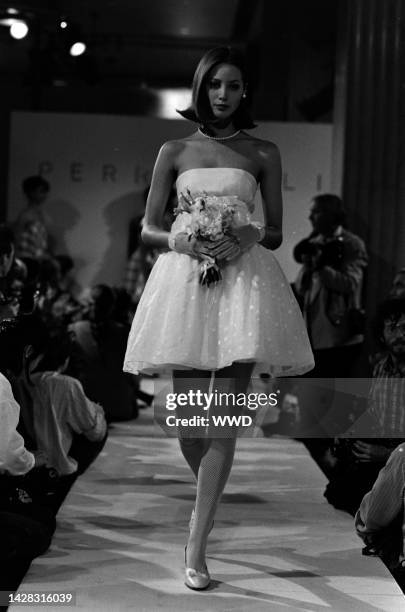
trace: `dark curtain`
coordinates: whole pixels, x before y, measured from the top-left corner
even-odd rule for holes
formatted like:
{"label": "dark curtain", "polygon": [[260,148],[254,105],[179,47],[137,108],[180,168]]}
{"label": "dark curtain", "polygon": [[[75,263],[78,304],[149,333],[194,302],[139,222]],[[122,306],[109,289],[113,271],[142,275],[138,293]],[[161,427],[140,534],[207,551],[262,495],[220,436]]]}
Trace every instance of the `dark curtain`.
{"label": "dark curtain", "polygon": [[[335,127],[341,134],[344,144],[343,179],[342,194],[348,210],[349,228],[365,240],[370,257],[365,289],[365,301],[369,314],[374,313],[376,305],[388,292],[395,271],[405,265],[405,56],[404,42],[405,36],[405,0],[340,0],[339,30],[337,58],[336,98],[338,123]],[[339,103],[343,108],[343,112],[339,113]]]}

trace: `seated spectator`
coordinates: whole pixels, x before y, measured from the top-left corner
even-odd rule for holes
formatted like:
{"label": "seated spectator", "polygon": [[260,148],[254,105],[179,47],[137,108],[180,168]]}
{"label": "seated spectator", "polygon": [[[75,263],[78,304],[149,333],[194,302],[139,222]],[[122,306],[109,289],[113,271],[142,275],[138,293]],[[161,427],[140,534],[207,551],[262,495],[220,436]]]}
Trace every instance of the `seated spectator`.
{"label": "seated spectator", "polygon": [[58,265],[59,270],[59,274],[58,285],[60,292],[64,294],[69,294],[72,298],[77,299],[80,294],[80,287],[75,278],[73,274],[74,266],[74,262],[72,258],[68,255],[65,254],[55,255],[55,259]]}
{"label": "seated spectator", "polygon": [[43,210],[42,206],[48,197],[50,186],[48,182],[42,176],[31,176],[24,179],[22,183],[22,189],[27,202],[27,206],[20,213],[17,219],[15,227],[16,245],[17,255],[23,258],[34,259],[43,257],[47,251],[48,247],[48,229],[49,221]]}
{"label": "seated spectator", "polygon": [[132,374],[127,374],[122,371],[122,365],[125,353],[129,327],[112,320],[112,315],[115,305],[115,298],[113,290],[105,285],[97,285],[92,289],[89,307],[89,320],[78,321],[70,325],[69,329],[73,334],[75,347],[68,372],[80,380],[87,396],[96,402],[102,404],[108,421],[116,421],[136,418],[138,413],[137,408],[135,380]]}
{"label": "seated spectator", "polygon": [[405,444],[400,444],[391,454],[386,465],[379,473],[378,477],[371,490],[365,495],[355,516],[355,524],[358,535],[362,538],[366,545],[363,554],[380,556],[390,570],[405,593],[405,557],[403,533],[405,532],[404,519],[405,463]]}
{"label": "seated spectator", "polygon": [[128,260],[125,273],[124,288],[129,294],[134,305],[137,305],[143,292],[146,282],[155,263],[158,257],[162,251],[158,249],[154,249],[141,243],[139,247],[132,254]]}
{"label": "seated spectator", "polygon": [[32,493],[32,477],[34,472],[41,469],[43,459],[39,453],[33,454],[26,449],[24,440],[17,430],[20,408],[13,395],[9,381],[0,372],[0,536],[1,546],[0,561],[2,568],[0,575],[0,591],[14,591],[29,567],[31,560],[48,549],[55,527],[55,521],[53,513],[39,503]]}
{"label": "seated spectator", "polygon": [[120,287],[121,288],[114,288],[115,300],[115,305],[111,317],[113,320],[127,327],[129,332],[133,317],[136,309],[129,293],[125,289]]}
{"label": "seated spectator", "polygon": [[405,268],[401,268],[395,276],[391,287],[390,294],[391,297],[405,297]]}
{"label": "seated spectator", "polygon": [[[37,291],[37,281],[31,283],[28,278],[28,269],[25,263],[15,255],[14,240],[12,230],[6,225],[1,223],[0,228],[0,319],[16,317],[18,313],[23,313],[32,312],[35,306],[35,295]],[[36,274],[36,278],[39,273],[39,267]]]}
{"label": "seated spectator", "polygon": [[53,499],[53,508],[57,509],[77,475],[83,472],[100,451],[106,439],[106,425],[103,409],[85,396],[80,382],[57,371],[44,371],[40,364],[50,350],[51,342],[46,327],[35,316],[26,316],[13,321],[7,320],[0,323],[0,367],[10,373],[16,394],[20,402],[23,426],[35,443],[37,450],[43,453],[46,467],[54,471],[59,479],[51,493],[57,495]]}
{"label": "seated spectator", "polygon": [[[152,269],[159,255],[167,249],[153,248],[143,243],[141,238],[141,234],[143,223],[143,218],[141,218],[133,231],[134,237],[131,241],[137,248],[131,249],[125,272],[124,287],[127,292],[130,296],[132,301],[136,307],[142,294],[147,280]],[[174,188],[170,193],[165,210],[163,220],[163,227],[169,232],[174,219],[174,209],[177,205],[177,193]],[[149,188],[144,191],[145,203],[148,196]]]}
{"label": "seated spectator", "polygon": [[10,228],[6,224],[1,224],[0,227],[0,320],[4,318],[15,316],[18,310],[16,302],[13,298],[10,288],[10,274],[15,258],[15,254],[13,234]]}
{"label": "seated spectator", "polygon": [[380,343],[383,350],[380,354],[374,366],[372,383],[367,403],[367,417],[370,423],[369,436],[365,435],[356,439],[340,439],[335,449],[337,462],[324,495],[331,504],[352,514],[355,513],[365,493],[371,489],[381,469],[385,464],[394,448],[405,439],[405,306],[405,299],[390,298],[380,305],[374,324],[376,338]]}
{"label": "seated spectator", "polygon": [[24,445],[24,440],[17,430],[20,408],[13,395],[10,383],[0,371],[0,473],[7,472],[12,475],[21,475],[25,474],[34,467],[35,461],[34,455],[27,450]]}

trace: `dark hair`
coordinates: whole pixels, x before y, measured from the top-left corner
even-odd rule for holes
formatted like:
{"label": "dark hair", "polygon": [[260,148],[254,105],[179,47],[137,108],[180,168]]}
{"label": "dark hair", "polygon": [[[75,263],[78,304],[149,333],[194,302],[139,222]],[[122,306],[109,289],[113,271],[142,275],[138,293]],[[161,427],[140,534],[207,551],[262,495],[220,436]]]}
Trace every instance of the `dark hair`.
{"label": "dark hair", "polygon": [[340,197],[336,195],[332,194],[320,194],[313,198],[314,202],[319,205],[327,212],[331,214],[334,218],[334,222],[338,225],[346,226],[346,211],[344,207],[343,203]]}
{"label": "dark hair", "polygon": [[10,227],[5,224],[0,224],[0,255],[10,255],[13,247],[14,241],[13,233]]}
{"label": "dark hair", "polygon": [[246,90],[246,98],[242,98],[239,106],[232,118],[235,128],[240,129],[251,129],[256,127],[248,110],[250,98],[250,88],[247,88],[248,82],[246,61],[243,53],[238,49],[230,47],[217,47],[208,51],[201,59],[196,69],[193,80],[192,91],[192,102],[190,106],[184,110],[176,111],[185,118],[204,126],[205,124],[214,123],[215,120],[211,111],[206,90],[206,84],[209,73],[216,65],[224,63],[237,67],[241,71],[242,77]]}
{"label": "dark hair", "polygon": [[61,255],[56,255],[55,258],[59,266],[61,275],[63,276],[65,275],[74,268],[74,262],[72,258],[68,255],[66,254],[59,254]]}
{"label": "dark hair", "polygon": [[372,323],[372,326],[376,341],[382,346],[384,346],[383,331],[384,333],[384,323],[388,320],[398,321],[402,315],[405,315],[405,298],[397,298],[389,298],[383,301],[378,307],[376,314]]}
{"label": "dark hair", "polygon": [[49,182],[45,180],[42,176],[38,175],[34,175],[26,178],[23,180],[22,185],[23,192],[28,195],[37,188],[42,187],[47,193],[50,189],[50,185]]}
{"label": "dark hair", "polygon": [[60,327],[62,328],[55,329],[52,334],[48,336],[49,341],[44,348],[44,357],[41,361],[40,366],[41,371],[56,371],[71,357],[74,346],[74,334],[67,329]]}
{"label": "dark hair", "polygon": [[115,293],[113,289],[107,285],[103,284],[98,284],[93,287],[91,291],[97,291],[98,295],[94,301],[97,305],[97,310],[98,316],[105,317],[110,317],[114,309],[116,302],[116,297]]}
{"label": "dark hair", "polygon": [[5,319],[0,322],[0,371],[4,371],[9,370],[16,375],[20,373],[23,365],[23,356],[24,348],[28,345],[32,346],[36,356],[45,351],[50,342],[50,337],[46,325],[42,322],[40,318],[34,315],[24,315],[13,319]]}
{"label": "dark hair", "polygon": [[120,287],[114,288],[115,296],[115,304],[113,312],[111,316],[112,320],[122,324],[129,327],[129,322],[130,316],[134,311],[131,295],[127,292],[125,288]]}

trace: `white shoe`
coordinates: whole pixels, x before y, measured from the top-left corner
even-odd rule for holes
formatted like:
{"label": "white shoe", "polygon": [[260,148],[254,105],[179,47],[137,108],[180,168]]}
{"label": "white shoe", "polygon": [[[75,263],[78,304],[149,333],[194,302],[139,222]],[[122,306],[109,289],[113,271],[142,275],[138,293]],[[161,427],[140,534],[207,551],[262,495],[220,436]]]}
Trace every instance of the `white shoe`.
{"label": "white shoe", "polygon": [[211,580],[206,564],[203,572],[199,571],[192,568],[187,568],[187,562],[186,558],[187,546],[185,548],[185,573],[184,584],[189,588],[193,590],[205,590],[209,585]]}

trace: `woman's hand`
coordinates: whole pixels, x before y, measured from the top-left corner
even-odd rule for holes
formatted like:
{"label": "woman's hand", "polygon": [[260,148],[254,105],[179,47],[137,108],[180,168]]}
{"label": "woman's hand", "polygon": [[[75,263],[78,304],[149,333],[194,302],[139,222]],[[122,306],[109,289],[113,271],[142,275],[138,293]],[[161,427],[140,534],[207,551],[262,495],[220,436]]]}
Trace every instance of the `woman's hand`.
{"label": "woman's hand", "polygon": [[211,253],[211,243],[208,241],[203,241],[199,240],[185,232],[180,232],[169,238],[169,245],[171,249],[179,253],[188,255],[194,258],[199,258],[214,257]]}
{"label": "woman's hand", "polygon": [[358,462],[382,462],[386,461],[391,453],[390,449],[380,445],[369,444],[362,441],[358,439],[353,446],[352,452]]}
{"label": "woman's hand", "polygon": [[232,236],[225,236],[225,237],[215,241],[210,242],[210,255],[215,258],[218,263],[222,261],[229,261],[233,259],[239,255],[241,251],[240,247],[236,239]]}
{"label": "woman's hand", "polygon": [[187,254],[192,257],[203,259],[210,258],[214,259],[218,262],[232,259],[240,254],[240,248],[235,238],[231,236],[226,236],[218,240],[214,241],[196,239],[185,232],[180,232],[173,237],[171,241],[171,248],[179,253]]}
{"label": "woman's hand", "polygon": [[39,468],[37,467],[42,467],[47,465],[48,458],[45,452],[43,451],[38,451],[38,450],[33,452],[34,457],[35,459],[35,463],[34,467]]}
{"label": "woman's hand", "polygon": [[250,248],[260,240],[260,231],[254,224],[248,224],[232,228],[232,234],[236,239],[242,252]]}

